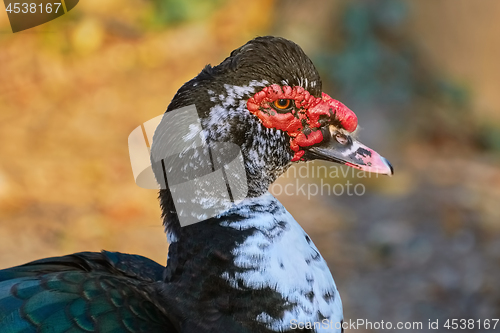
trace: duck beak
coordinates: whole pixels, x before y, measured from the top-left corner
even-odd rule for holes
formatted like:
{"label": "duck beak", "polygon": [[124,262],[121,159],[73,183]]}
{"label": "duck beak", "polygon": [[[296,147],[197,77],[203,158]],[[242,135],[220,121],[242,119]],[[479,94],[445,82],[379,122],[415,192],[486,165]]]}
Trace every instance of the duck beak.
{"label": "duck beak", "polygon": [[304,157],[311,160],[316,159],[329,161],[347,165],[364,171],[388,175],[393,175],[393,168],[389,161],[373,150],[364,145],[342,131],[336,130],[334,126],[330,126],[329,131],[324,131],[323,135],[326,139],[320,144],[310,148],[305,151]]}

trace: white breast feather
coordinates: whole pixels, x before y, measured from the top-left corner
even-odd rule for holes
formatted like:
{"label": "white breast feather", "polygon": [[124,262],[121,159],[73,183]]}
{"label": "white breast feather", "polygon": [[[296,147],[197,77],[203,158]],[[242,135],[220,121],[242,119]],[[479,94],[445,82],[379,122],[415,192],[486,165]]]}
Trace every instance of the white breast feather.
{"label": "white breast feather", "polygon": [[[299,322],[321,322],[318,313],[327,318],[329,325],[316,325],[316,332],[341,332],[335,328],[335,323],[340,323],[343,317],[341,300],[329,268],[317,249],[305,232],[283,206],[269,192],[259,198],[245,199],[248,203],[248,207],[252,207],[257,203],[263,207],[278,206],[277,213],[271,214],[271,212],[246,210],[243,214],[248,214],[247,218],[236,222],[223,222],[221,225],[241,230],[256,228],[256,232],[233,250],[236,266],[250,269],[233,277],[224,272],[223,277],[237,289],[237,279],[243,280],[246,287],[255,288],[269,287],[273,288],[289,301],[297,304],[292,310],[285,312],[284,318],[274,318],[263,311],[256,319],[275,331],[289,330],[291,321],[295,320]],[[238,214],[242,214],[242,207],[247,203],[243,202],[238,205]],[[325,297],[328,293],[332,298]]]}

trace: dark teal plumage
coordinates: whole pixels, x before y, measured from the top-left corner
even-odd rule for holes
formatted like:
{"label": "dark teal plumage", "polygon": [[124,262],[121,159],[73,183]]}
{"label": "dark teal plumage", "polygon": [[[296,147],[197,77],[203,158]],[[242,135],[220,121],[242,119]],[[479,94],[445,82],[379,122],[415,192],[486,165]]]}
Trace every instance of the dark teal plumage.
{"label": "dark teal plumage", "polygon": [[164,314],[161,306],[154,300],[156,282],[161,281],[164,267],[149,259],[139,256],[108,252],[96,253],[84,252],[66,256],[44,259],[0,271],[0,333],[16,333],[41,332],[45,333],[78,332],[177,332]]}

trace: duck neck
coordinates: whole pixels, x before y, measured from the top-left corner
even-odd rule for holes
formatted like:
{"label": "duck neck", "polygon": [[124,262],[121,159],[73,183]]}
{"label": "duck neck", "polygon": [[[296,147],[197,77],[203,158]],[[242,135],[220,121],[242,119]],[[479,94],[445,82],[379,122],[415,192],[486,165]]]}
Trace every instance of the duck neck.
{"label": "duck neck", "polygon": [[181,228],[171,238],[168,261],[165,271],[163,288],[167,292],[175,293],[175,297],[170,299],[185,300],[182,305],[183,313],[195,313],[211,322],[214,315],[239,323],[238,332],[269,332],[274,331],[289,332],[291,320],[308,321],[320,321],[326,318],[333,322],[340,322],[342,317],[341,302],[334,282],[328,267],[309,237],[278,200],[268,193],[258,197],[247,198],[227,211],[215,218]]}

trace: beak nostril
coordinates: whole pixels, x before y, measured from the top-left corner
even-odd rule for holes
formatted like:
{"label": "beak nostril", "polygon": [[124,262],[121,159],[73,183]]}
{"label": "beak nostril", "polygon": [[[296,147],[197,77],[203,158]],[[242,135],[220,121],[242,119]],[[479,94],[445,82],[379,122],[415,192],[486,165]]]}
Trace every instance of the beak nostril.
{"label": "beak nostril", "polygon": [[335,138],[340,144],[344,145],[348,143],[348,137],[341,133],[335,133]]}

